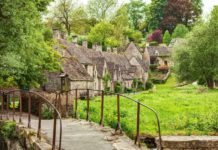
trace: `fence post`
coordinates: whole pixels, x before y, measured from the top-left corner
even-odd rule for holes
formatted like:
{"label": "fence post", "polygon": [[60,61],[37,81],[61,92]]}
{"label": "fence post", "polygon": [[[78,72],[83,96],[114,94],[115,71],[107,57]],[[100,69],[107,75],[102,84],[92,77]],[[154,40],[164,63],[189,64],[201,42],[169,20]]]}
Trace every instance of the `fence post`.
{"label": "fence post", "polygon": [[68,117],[68,90],[66,93],[66,117]]}
{"label": "fence post", "polygon": [[13,92],[12,100],[13,102],[13,121],[15,121],[14,114],[15,116],[15,93]]}
{"label": "fence post", "polygon": [[23,122],[22,121],[22,92],[20,90],[19,104],[20,102],[20,110],[19,123]]}
{"label": "fence post", "polygon": [[103,126],[104,126],[104,91],[102,91],[101,100],[101,116],[100,125]]}
{"label": "fence post", "polygon": [[136,127],[136,131],[135,144],[137,144],[138,142],[139,148],[141,146],[140,141],[140,134],[139,136],[140,128],[140,103],[137,103],[137,118]]}
{"label": "fence post", "polygon": [[54,112],[54,116],[53,129],[53,133],[52,146],[52,150],[55,150],[55,146],[56,136],[56,126],[57,114],[55,110]]}
{"label": "fence post", "polygon": [[90,105],[90,100],[89,93],[89,89],[87,89],[87,113],[86,120],[89,121],[90,117],[89,119],[90,115],[89,117],[90,113],[89,115]]}
{"label": "fence post", "polygon": [[37,136],[41,141],[41,118],[42,118],[41,114],[42,104],[40,100],[39,102],[39,107],[38,105],[39,112],[38,117],[39,115],[38,127]]}
{"label": "fence post", "polygon": [[75,118],[77,118],[77,114],[78,100],[78,89],[75,89]]}
{"label": "fence post", "polygon": [[122,134],[122,131],[120,121],[120,94],[117,94],[117,125],[115,131],[116,131],[120,130],[120,134]]}
{"label": "fence post", "polygon": [[31,128],[31,95],[29,91],[28,94],[28,128]]}

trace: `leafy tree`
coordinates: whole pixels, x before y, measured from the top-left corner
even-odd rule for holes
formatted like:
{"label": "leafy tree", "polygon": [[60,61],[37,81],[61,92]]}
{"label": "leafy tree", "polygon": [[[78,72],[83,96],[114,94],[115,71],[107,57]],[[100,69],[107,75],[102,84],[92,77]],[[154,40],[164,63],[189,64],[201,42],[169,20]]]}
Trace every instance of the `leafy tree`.
{"label": "leafy tree", "polygon": [[185,36],[189,31],[189,30],[186,26],[182,24],[178,24],[175,29],[172,35],[173,38],[184,38]]}
{"label": "leafy tree", "polygon": [[65,30],[66,30],[68,35],[72,34],[71,33],[72,21],[72,12],[77,8],[77,4],[75,0],[58,0],[56,4],[50,13],[52,13],[49,15],[53,17],[51,18],[54,18],[54,21],[56,21],[64,26]]}
{"label": "leafy tree", "polygon": [[57,55],[48,45],[44,40],[43,35],[43,27],[41,23],[41,17],[38,6],[36,7],[37,3],[35,1],[17,0],[10,1],[6,0],[1,0],[0,5],[0,62],[1,60],[0,69],[0,86],[3,87],[16,86],[22,88],[28,88],[33,86],[37,86],[44,81],[44,73],[47,71],[55,70],[59,67],[57,59],[58,59]]}
{"label": "leafy tree", "polygon": [[162,34],[162,30],[158,29],[156,30],[155,30],[152,34],[148,36],[148,42],[154,42],[154,41],[158,43],[162,43],[162,37],[163,39]]}
{"label": "leafy tree", "polygon": [[133,27],[133,29],[138,30],[139,30],[140,26],[144,21],[146,17],[145,14],[146,16],[146,10],[147,8],[145,2],[144,2],[141,0],[131,0],[130,3],[129,3],[126,5],[128,9],[128,11],[130,22]]}
{"label": "leafy tree", "polygon": [[[88,35],[88,40],[92,43],[98,43],[103,45],[104,46],[108,44],[114,43],[119,43],[114,37],[114,25],[113,25],[110,23],[106,21],[103,21],[97,24],[93,27]],[[113,46],[115,46],[114,44]],[[116,46],[118,46],[117,44]],[[111,40],[111,43],[110,42]]]}
{"label": "leafy tree", "polygon": [[88,11],[91,17],[93,17],[99,21],[101,20],[108,19],[105,17],[111,16],[111,11],[112,13],[114,9],[117,4],[117,0],[89,0],[88,3]]}
{"label": "leafy tree", "polygon": [[201,14],[199,9],[201,5],[198,7],[194,5],[201,4],[200,1],[201,0],[194,1],[196,0],[189,1],[191,0],[168,0],[168,2],[164,10],[164,15],[161,26],[163,30],[168,30],[171,34],[177,24],[183,24],[188,27],[192,25],[200,14]]}
{"label": "leafy tree", "polygon": [[140,31],[131,29],[128,28],[125,32],[124,34],[128,37],[130,41],[134,41],[135,43],[139,43],[143,37],[142,33]]}
{"label": "leafy tree", "polygon": [[165,32],[163,38],[163,43],[167,44],[168,45],[169,45],[172,39],[170,34],[168,30],[166,31]]}
{"label": "leafy tree", "polygon": [[215,7],[211,14],[209,21],[205,22],[198,23],[198,25],[196,25],[191,33],[188,37],[187,41],[178,46],[175,47],[177,47],[175,52],[176,52],[174,57],[176,62],[176,68],[178,76],[181,82],[182,81],[189,81],[204,80],[209,88],[214,88],[214,80],[217,79],[218,69],[218,60],[217,62],[218,54],[218,41],[217,37],[218,33],[217,27],[218,29],[218,7]]}
{"label": "leafy tree", "polygon": [[167,3],[167,0],[151,0],[151,3],[149,7],[148,16],[148,29],[150,30],[154,30],[160,27],[160,25],[163,19],[163,15],[164,9]]}

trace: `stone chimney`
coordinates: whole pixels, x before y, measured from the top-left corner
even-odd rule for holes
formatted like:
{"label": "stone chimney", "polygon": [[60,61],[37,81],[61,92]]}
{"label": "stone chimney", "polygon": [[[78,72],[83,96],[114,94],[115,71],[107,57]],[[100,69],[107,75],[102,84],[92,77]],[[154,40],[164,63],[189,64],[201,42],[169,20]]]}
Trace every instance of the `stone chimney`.
{"label": "stone chimney", "polygon": [[77,44],[77,37],[78,36],[74,35],[72,37],[72,42],[73,44]]}
{"label": "stone chimney", "polygon": [[118,51],[117,48],[113,48],[113,53],[117,54]]}
{"label": "stone chimney", "polygon": [[143,60],[144,62],[150,64],[150,56],[148,50],[148,45],[146,43],[146,48],[144,49]]}
{"label": "stone chimney", "polygon": [[107,52],[111,52],[111,47],[109,46],[107,46]]}
{"label": "stone chimney", "polygon": [[87,41],[83,41],[82,44],[83,47],[88,48],[88,42]]}
{"label": "stone chimney", "polygon": [[102,51],[102,45],[97,45],[96,50],[97,51]]}

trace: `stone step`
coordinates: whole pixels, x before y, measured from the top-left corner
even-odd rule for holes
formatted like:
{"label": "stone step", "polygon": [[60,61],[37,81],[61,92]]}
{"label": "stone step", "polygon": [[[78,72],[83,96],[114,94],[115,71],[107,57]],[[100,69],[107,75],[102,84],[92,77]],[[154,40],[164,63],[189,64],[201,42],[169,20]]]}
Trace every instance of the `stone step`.
{"label": "stone step", "polygon": [[[162,146],[163,150],[218,150],[218,136],[162,136]],[[159,147],[158,141],[160,140],[156,139],[156,141]]]}

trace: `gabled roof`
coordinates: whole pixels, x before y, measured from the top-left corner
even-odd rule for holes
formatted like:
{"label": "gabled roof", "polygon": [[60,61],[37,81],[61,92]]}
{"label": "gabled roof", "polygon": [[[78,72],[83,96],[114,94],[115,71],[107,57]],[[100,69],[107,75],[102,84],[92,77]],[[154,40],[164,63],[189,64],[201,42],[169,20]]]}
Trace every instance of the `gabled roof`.
{"label": "gabled roof", "polygon": [[170,56],[171,54],[171,52],[169,48],[165,46],[148,46],[147,49],[150,56]]}
{"label": "gabled roof", "polygon": [[132,57],[140,57],[138,58],[142,59],[142,54],[141,56],[140,49],[132,42],[128,44],[126,48],[124,53],[126,57],[130,60]]}
{"label": "gabled roof", "polygon": [[87,73],[86,69],[79,63],[77,59],[73,58],[74,57],[70,58],[64,57],[61,62],[62,68],[63,73],[64,73],[68,76],[70,80],[85,81],[89,81],[93,80],[91,76]]}
{"label": "gabled roof", "polygon": [[96,65],[97,73],[98,77],[102,78],[103,76],[104,67],[105,63],[105,59],[102,57],[95,57],[97,58],[93,58],[92,60],[95,65]]}

